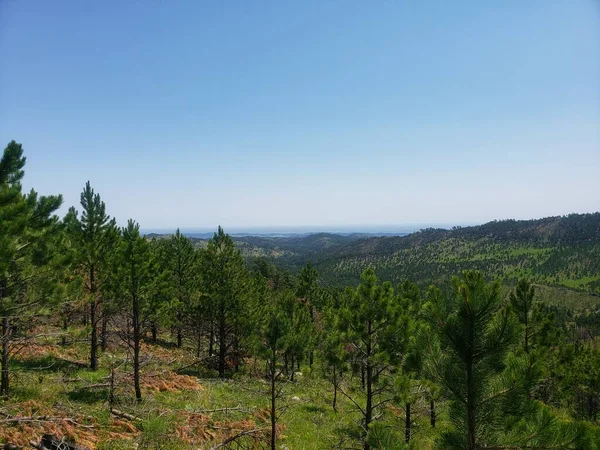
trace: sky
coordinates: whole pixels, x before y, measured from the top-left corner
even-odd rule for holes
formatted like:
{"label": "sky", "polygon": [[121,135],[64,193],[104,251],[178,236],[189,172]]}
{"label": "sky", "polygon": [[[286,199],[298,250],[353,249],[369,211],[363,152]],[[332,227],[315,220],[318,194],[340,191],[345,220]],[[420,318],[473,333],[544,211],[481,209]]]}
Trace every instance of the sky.
{"label": "sky", "polygon": [[132,217],[146,229],[234,227],[330,227],[411,224],[469,224],[509,218],[524,219],[600,210],[600,3],[595,0],[463,1],[197,1],[56,1],[0,0],[0,145],[13,139],[22,144],[27,158],[25,186],[46,194],[63,193],[65,206],[79,206],[79,194],[88,179],[121,225]]}

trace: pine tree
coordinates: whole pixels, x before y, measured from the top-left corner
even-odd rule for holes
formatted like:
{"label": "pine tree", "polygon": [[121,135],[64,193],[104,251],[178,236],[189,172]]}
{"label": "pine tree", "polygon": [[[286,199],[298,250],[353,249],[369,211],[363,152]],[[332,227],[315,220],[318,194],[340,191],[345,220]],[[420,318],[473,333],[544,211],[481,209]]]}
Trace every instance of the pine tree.
{"label": "pine tree", "polygon": [[151,265],[153,269],[153,278],[147,300],[144,304],[144,316],[148,319],[152,340],[156,343],[158,340],[159,327],[172,328],[176,320],[176,312],[177,304],[174,300],[172,283],[173,279],[171,269],[170,250],[169,252],[170,241],[165,239],[151,239],[149,243]]}
{"label": "pine tree", "polygon": [[284,314],[282,306],[293,298],[289,291],[275,291],[263,283],[258,290],[258,302],[254,311],[255,335],[255,347],[257,355],[267,359],[267,376],[269,383],[271,433],[270,446],[271,450],[276,450],[276,444],[278,413],[277,400],[281,397],[283,385],[279,384],[281,372],[278,368],[281,355],[285,350],[289,337],[294,331],[288,317]]}
{"label": "pine tree", "polygon": [[[417,396],[412,389],[414,384],[418,385],[416,391],[420,392],[422,385],[420,378],[422,374],[422,349],[418,338],[417,337],[422,334],[421,314],[422,300],[420,290],[416,284],[407,280],[400,284],[397,291],[399,301],[409,318],[406,325],[409,338],[406,350],[406,356],[403,361],[402,367],[403,373],[401,380],[398,384],[405,388],[399,393],[398,398],[404,400],[405,406],[405,430],[404,434],[406,443],[410,442],[412,435],[412,405]],[[434,417],[435,413],[433,401],[431,398],[430,409],[430,417]]]}
{"label": "pine tree", "polygon": [[217,349],[219,377],[223,378],[227,369],[227,359],[233,355],[236,366],[239,359],[240,345],[243,339],[243,333],[249,329],[243,324],[247,317],[248,301],[251,292],[250,278],[243,259],[230,236],[220,226],[202,254],[202,290],[204,309],[207,313],[211,332],[211,344],[213,333]]}
{"label": "pine tree", "polygon": [[54,276],[58,274],[63,261],[60,253],[61,239],[61,229],[57,216],[53,214],[62,204],[62,196],[40,196],[33,190],[23,195],[21,182],[24,176],[24,167],[26,162],[21,145],[12,140],[5,149],[0,160],[0,307],[2,352],[0,362],[0,395],[9,396],[9,364],[10,344],[13,333],[11,319],[32,312],[51,299],[51,294],[55,287]]}
{"label": "pine tree", "polygon": [[178,228],[175,234],[171,237],[166,255],[168,267],[168,281],[170,288],[171,295],[174,300],[172,307],[175,312],[176,340],[177,347],[182,348],[184,323],[188,320],[198,296],[199,275],[198,254],[189,238],[185,237]]}
{"label": "pine tree", "polygon": [[[321,307],[323,305],[319,305],[318,278],[318,273],[309,260],[301,270],[299,278],[299,285],[297,293],[298,297],[302,299],[307,306],[310,315],[310,319],[314,328],[317,312]],[[315,340],[311,338],[315,333],[311,333],[306,344],[309,355],[309,367],[312,369],[314,357]]]}
{"label": "pine tree", "polygon": [[309,306],[300,299],[293,296],[287,296],[280,306],[294,332],[287,336],[285,356],[285,367],[291,381],[294,381],[295,368],[299,366],[305,353],[311,346],[312,337],[314,336],[314,329],[313,322],[310,317]]}
{"label": "pine tree", "polygon": [[510,353],[518,339],[517,323],[510,309],[501,302],[501,287],[498,282],[486,283],[481,273],[473,271],[464,271],[460,277],[453,277],[451,294],[445,296],[438,289],[430,289],[426,309],[431,328],[438,336],[438,345],[430,355],[427,370],[442,386],[450,400],[450,417],[455,429],[443,434],[439,447],[446,449],[465,449],[473,450],[497,443],[496,431],[507,424],[502,420],[512,414],[521,415],[525,412],[526,388],[522,383],[526,377],[522,361],[514,357]]}
{"label": "pine tree", "polygon": [[151,263],[149,243],[140,235],[139,225],[130,219],[126,227],[121,230],[122,239],[118,251],[118,265],[116,269],[116,275],[120,297],[125,301],[126,307],[129,311],[132,333],[127,333],[129,345],[133,352],[134,388],[137,401],[141,401],[140,376],[140,345],[143,332],[143,316],[144,306],[148,297],[153,276]]}
{"label": "pine tree", "polygon": [[88,180],[81,194],[81,200],[82,214],[80,219],[75,208],[71,208],[65,218],[71,240],[76,252],[75,261],[75,267],[83,276],[85,289],[88,295],[88,301],[86,305],[89,310],[89,316],[91,328],[90,337],[90,368],[96,371],[98,363],[97,351],[98,347],[98,325],[101,319],[102,310],[103,290],[111,275],[110,260],[114,251],[118,236],[116,221],[106,214],[106,207],[99,194],[95,193]]}
{"label": "pine tree", "polygon": [[333,410],[337,412],[338,387],[347,368],[347,360],[348,356],[344,349],[342,335],[338,330],[337,322],[338,316],[336,308],[331,307],[326,309],[324,316],[324,331],[319,337],[320,346],[319,347],[322,358],[325,373],[329,378],[333,387],[332,406]]}
{"label": "pine tree", "polygon": [[340,391],[355,404],[363,416],[362,426],[363,430],[364,450],[370,450],[370,445],[365,439],[375,415],[376,410],[391,400],[390,391],[393,387],[392,370],[403,356],[408,339],[408,319],[390,283],[386,282],[380,285],[373,269],[369,268],[362,273],[359,286],[355,289],[347,288],[339,313],[338,327],[342,334],[342,342],[350,351],[352,359],[365,371],[365,396],[363,404],[359,404],[359,399],[342,390]]}

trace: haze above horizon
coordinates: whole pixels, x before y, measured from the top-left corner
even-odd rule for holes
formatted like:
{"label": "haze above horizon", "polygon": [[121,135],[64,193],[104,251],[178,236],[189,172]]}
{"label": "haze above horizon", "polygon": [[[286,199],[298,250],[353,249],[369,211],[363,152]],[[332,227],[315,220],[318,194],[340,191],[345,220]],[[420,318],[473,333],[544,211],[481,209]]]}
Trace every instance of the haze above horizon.
{"label": "haze above horizon", "polygon": [[220,223],[225,229],[322,227],[392,227],[396,224],[480,224],[496,219],[524,219],[598,211],[600,195],[600,7],[594,0],[475,2],[347,2],[201,3],[70,2],[0,2],[0,145],[5,146],[12,138],[23,144],[27,160],[25,184],[44,194],[63,193],[66,206],[79,206],[79,195],[87,179],[107,204],[107,212],[123,225],[131,216],[145,229],[210,229]]}

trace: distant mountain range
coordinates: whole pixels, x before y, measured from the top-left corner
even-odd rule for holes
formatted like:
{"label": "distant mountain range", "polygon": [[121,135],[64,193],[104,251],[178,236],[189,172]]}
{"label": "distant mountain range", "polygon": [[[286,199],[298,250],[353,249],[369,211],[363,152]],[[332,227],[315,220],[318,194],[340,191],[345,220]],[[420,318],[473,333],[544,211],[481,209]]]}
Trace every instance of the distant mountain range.
{"label": "distant mountain range", "polygon": [[[600,213],[587,214],[575,214],[531,220],[501,220],[475,226],[444,228],[428,228],[412,233],[294,233],[284,236],[231,234],[238,248],[249,260],[259,257],[266,258],[283,267],[296,271],[308,260],[312,260],[325,283],[338,286],[355,284],[366,267],[373,266],[381,278],[397,282],[408,278],[424,286],[442,281],[464,269],[480,269],[491,278],[499,278],[512,283],[520,276],[526,276],[543,285],[574,289],[586,292],[600,292]],[[196,246],[204,247],[213,233],[189,233]],[[148,238],[161,238],[167,235],[147,234]]]}
{"label": "distant mountain range", "polygon": [[[365,237],[392,236],[404,236],[410,234],[410,232],[388,232],[384,231],[372,232],[318,232],[314,231],[308,232],[290,232],[272,231],[258,232],[249,230],[245,232],[227,232],[231,237],[250,237],[273,238],[297,238],[308,237],[314,235],[323,234],[353,237]],[[201,239],[209,239],[213,237],[214,231],[206,232],[181,231],[186,237]],[[172,233],[146,232],[145,236],[149,238],[158,237],[163,237]]]}

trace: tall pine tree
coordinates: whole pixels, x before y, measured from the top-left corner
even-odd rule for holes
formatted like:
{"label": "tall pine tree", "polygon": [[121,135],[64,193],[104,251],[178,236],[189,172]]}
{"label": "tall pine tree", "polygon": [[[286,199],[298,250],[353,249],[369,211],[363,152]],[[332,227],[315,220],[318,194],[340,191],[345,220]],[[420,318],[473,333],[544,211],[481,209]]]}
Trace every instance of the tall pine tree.
{"label": "tall pine tree", "polygon": [[26,162],[21,145],[12,140],[5,149],[0,160],[0,317],[2,321],[0,332],[2,348],[0,363],[0,394],[6,397],[9,393],[9,366],[10,344],[14,331],[11,325],[11,320],[33,311],[48,300],[55,285],[54,280],[62,261],[60,256],[61,234],[58,218],[54,213],[62,203],[62,196],[40,196],[32,189],[27,195],[22,192],[21,182],[24,176],[24,167]]}
{"label": "tall pine tree", "polygon": [[122,239],[118,251],[116,274],[118,289],[120,296],[124,301],[125,311],[128,309],[132,331],[127,333],[129,345],[133,353],[134,388],[136,399],[141,401],[140,376],[140,347],[144,326],[143,313],[145,304],[150,292],[153,276],[152,272],[149,243],[140,235],[139,225],[130,219],[126,227],[121,230]]}
{"label": "tall pine tree", "polygon": [[111,219],[106,212],[106,207],[99,194],[95,193],[88,180],[81,194],[81,200],[82,214],[80,219],[74,207],[70,209],[65,219],[76,254],[75,259],[75,266],[83,278],[86,292],[88,296],[85,314],[89,313],[89,319],[91,327],[90,336],[90,368],[96,371],[98,364],[98,327],[102,313],[101,308],[104,287],[111,276],[110,259],[114,251],[118,236],[118,230],[115,219]]}

